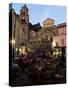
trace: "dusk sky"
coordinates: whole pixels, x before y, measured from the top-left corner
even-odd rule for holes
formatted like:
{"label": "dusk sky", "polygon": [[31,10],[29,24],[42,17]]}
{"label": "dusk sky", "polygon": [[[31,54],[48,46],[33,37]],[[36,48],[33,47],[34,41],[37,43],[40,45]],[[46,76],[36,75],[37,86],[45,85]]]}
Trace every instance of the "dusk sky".
{"label": "dusk sky", "polygon": [[[32,24],[36,24],[36,23],[40,22],[41,26],[42,24],[42,22],[48,18],[54,19],[56,25],[57,24],[58,24],[66,22],[66,7],[64,6],[58,6],[50,5],[46,5],[32,4],[26,4],[29,10],[29,20]],[[25,4],[19,3],[13,3],[12,8],[16,10],[15,11],[18,15],[20,12],[21,7]]]}

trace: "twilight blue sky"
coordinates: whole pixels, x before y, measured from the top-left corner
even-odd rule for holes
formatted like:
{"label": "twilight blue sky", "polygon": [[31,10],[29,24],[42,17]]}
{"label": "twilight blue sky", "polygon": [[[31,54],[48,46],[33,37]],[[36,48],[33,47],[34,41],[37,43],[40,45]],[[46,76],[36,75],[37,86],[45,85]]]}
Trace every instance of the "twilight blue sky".
{"label": "twilight blue sky", "polygon": [[[29,20],[32,24],[36,24],[36,23],[40,22],[41,26],[42,24],[42,23],[46,18],[50,18],[54,19],[55,23],[55,24],[59,24],[65,22],[66,22],[66,7],[64,6],[58,6],[50,5],[46,5],[32,4],[26,4],[29,10]],[[19,14],[20,12],[21,7],[25,4],[19,3],[13,3],[12,6],[14,10],[15,8],[15,12]]]}

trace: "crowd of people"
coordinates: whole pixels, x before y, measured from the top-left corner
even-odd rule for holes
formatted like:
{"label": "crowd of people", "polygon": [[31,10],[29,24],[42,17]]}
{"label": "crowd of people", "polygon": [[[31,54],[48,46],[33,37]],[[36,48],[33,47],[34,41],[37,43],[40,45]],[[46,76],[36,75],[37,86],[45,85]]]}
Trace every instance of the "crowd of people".
{"label": "crowd of people", "polygon": [[44,50],[40,52],[38,52],[36,51],[32,53],[29,53],[26,55],[21,54],[20,56],[16,56],[14,59],[14,61],[12,65],[12,81],[13,85],[17,86],[20,85],[18,86],[23,85],[23,86],[26,85],[33,85],[52,84],[65,83],[66,81],[66,62],[65,57],[63,58],[62,54],[61,56],[56,58],[52,56],[50,56],[46,54],[44,54],[48,52],[44,52]]}

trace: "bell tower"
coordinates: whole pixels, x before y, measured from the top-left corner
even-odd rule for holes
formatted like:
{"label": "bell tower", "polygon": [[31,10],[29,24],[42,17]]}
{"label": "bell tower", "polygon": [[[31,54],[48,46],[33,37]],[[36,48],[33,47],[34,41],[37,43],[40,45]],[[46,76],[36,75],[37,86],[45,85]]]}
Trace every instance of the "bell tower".
{"label": "bell tower", "polygon": [[27,45],[28,44],[29,36],[29,18],[28,9],[25,4],[21,9],[20,12],[20,44],[23,45]]}

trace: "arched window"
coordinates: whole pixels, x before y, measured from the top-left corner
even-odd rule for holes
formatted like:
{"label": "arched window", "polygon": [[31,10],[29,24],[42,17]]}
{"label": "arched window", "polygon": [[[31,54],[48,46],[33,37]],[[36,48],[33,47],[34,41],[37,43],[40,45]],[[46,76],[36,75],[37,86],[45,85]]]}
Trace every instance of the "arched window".
{"label": "arched window", "polygon": [[23,15],[25,15],[25,12],[23,10]]}
{"label": "arched window", "polygon": [[21,23],[24,24],[25,23],[25,19],[21,19]]}

